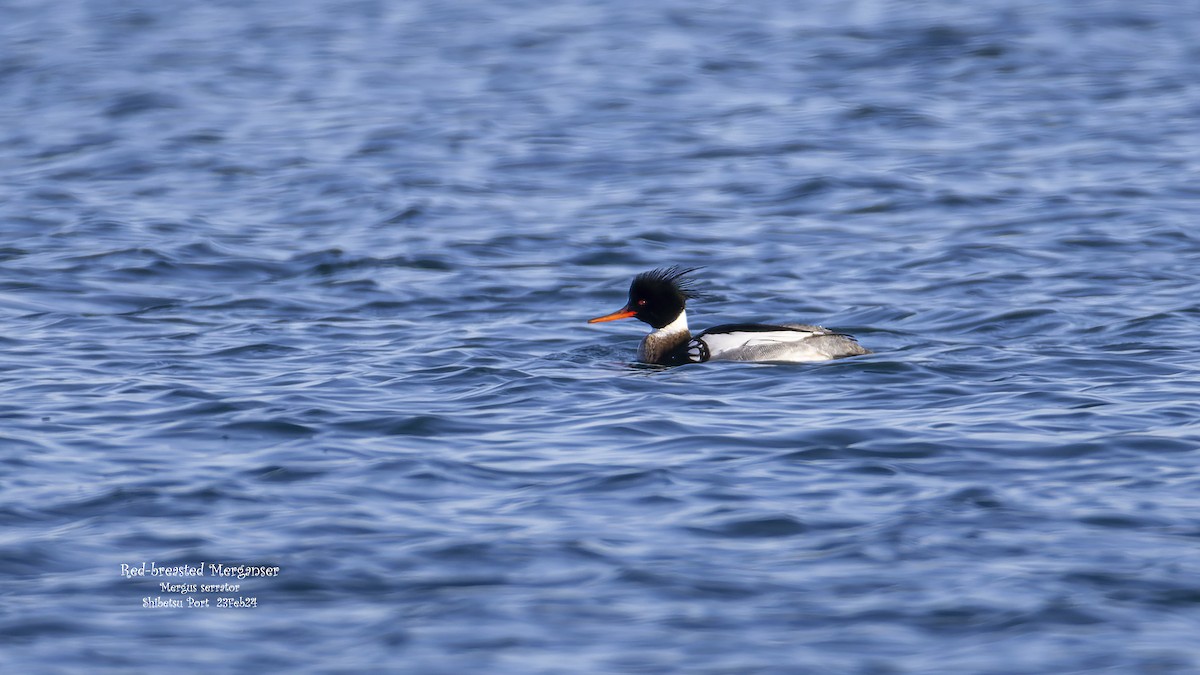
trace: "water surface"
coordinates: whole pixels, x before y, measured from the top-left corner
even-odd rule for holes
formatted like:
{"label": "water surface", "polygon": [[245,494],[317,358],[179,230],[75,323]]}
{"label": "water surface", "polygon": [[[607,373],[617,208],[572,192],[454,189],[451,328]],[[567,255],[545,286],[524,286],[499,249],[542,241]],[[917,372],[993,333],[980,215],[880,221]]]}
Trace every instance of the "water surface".
{"label": "water surface", "polygon": [[[0,445],[0,660],[8,672],[242,671],[845,673],[1190,673],[1200,669],[1200,537],[1197,175],[1200,11],[1184,3],[890,2],[379,2],[79,2],[9,2],[0,11]],[[853,333],[876,354],[819,365],[703,364],[666,370],[631,367],[642,325],[583,323],[620,306],[634,273],[667,264],[704,265],[692,327],[743,321],[810,321]],[[180,594],[158,586],[192,579],[122,578],[120,566],[196,564],[280,566],[279,577],[242,579],[240,591]],[[151,599],[254,597],[256,608],[145,608]]]}

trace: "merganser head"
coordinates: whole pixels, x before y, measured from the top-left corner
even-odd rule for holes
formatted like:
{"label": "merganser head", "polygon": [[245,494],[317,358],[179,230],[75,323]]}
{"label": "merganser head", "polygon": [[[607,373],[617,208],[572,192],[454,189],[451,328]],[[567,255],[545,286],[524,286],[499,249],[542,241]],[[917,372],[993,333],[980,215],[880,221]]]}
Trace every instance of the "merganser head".
{"label": "merganser head", "polygon": [[636,276],[630,286],[627,304],[621,309],[607,315],[591,319],[587,323],[595,323],[627,318],[635,318],[659,329],[671,324],[684,312],[687,299],[699,297],[699,293],[692,288],[692,280],[681,278],[699,268],[682,268],[671,266],[642,273]]}

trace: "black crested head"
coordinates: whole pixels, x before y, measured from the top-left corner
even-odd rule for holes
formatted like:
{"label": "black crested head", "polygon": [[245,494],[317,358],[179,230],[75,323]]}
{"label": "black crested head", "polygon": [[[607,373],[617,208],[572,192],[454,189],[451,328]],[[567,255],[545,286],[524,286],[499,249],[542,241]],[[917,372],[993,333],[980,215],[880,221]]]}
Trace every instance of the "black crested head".
{"label": "black crested head", "polygon": [[633,279],[629,291],[628,309],[636,312],[635,317],[657,329],[666,326],[675,320],[684,309],[688,299],[697,298],[702,295],[694,288],[694,281],[683,277],[699,268],[683,268],[674,266],[667,268],[661,268],[639,274]]}

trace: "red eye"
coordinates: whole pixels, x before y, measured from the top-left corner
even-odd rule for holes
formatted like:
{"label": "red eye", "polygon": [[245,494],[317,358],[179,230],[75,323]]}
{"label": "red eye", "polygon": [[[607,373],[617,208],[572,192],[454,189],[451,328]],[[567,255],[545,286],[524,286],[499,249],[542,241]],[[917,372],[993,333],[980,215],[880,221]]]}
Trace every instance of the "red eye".
{"label": "red eye", "polygon": [[642,306],[646,305],[646,300],[644,299],[640,299],[637,301],[637,305]]}

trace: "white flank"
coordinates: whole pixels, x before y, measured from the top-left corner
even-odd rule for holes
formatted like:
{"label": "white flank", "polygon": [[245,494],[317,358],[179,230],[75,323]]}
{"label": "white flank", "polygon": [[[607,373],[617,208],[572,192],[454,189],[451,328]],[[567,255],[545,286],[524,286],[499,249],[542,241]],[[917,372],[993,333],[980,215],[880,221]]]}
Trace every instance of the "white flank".
{"label": "white flank", "polygon": [[866,353],[858,344],[851,339],[816,326],[797,326],[801,330],[771,331],[752,331],[706,334],[698,338],[707,345],[711,360],[813,362]]}

